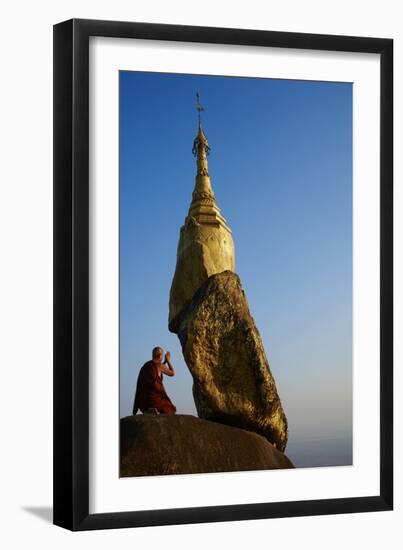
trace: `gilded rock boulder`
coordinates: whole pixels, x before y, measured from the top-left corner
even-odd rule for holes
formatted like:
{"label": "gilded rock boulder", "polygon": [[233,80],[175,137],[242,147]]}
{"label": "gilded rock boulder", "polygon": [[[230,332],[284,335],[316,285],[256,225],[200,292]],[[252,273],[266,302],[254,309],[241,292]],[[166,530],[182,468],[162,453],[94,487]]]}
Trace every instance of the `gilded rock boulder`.
{"label": "gilded rock boulder", "polygon": [[178,247],[176,268],[170,292],[169,307],[169,328],[173,333],[178,331],[178,319],[181,311],[187,305],[197,289],[212,275],[227,270],[234,270],[234,247],[231,234],[227,228],[220,223],[212,224],[205,224],[198,221],[198,216],[188,216],[185,224],[181,229]]}
{"label": "gilded rock boulder", "polygon": [[178,334],[186,363],[193,377],[193,395],[199,417],[248,430],[263,436],[279,450],[284,452],[288,435],[287,421],[283,410],[274,379],[269,367],[261,337],[250,313],[248,303],[238,276],[229,270],[209,277],[194,295],[191,301],[183,311],[178,322]]}

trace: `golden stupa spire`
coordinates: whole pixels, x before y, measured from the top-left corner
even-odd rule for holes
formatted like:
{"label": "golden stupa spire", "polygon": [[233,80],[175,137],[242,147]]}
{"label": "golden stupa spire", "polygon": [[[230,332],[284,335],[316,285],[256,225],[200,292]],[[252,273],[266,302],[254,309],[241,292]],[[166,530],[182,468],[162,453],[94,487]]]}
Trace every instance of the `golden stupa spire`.
{"label": "golden stupa spire", "polygon": [[193,143],[193,153],[197,161],[197,171],[192,198],[188,213],[181,228],[177,252],[177,263],[170,293],[169,308],[169,330],[176,333],[179,329],[180,315],[184,308],[189,302],[198,288],[212,275],[228,270],[234,271],[235,264],[234,255],[234,245],[231,231],[216,202],[208,170],[207,157],[210,151],[208,141],[201,127],[201,112],[205,110],[200,103],[200,97],[197,92],[196,99],[196,107],[198,114],[198,131]]}
{"label": "golden stupa spire", "polygon": [[194,217],[198,223],[213,225],[221,225],[229,232],[231,232],[224,217],[222,215],[219,208],[216,203],[215,196],[211,184],[211,180],[208,171],[208,166],[207,157],[210,152],[210,147],[201,125],[201,113],[204,109],[200,102],[200,97],[198,92],[196,95],[196,109],[198,112],[198,131],[195,139],[194,139],[192,152],[197,161],[197,169],[195,185],[192,197],[192,201],[189,209],[188,218]]}
{"label": "golden stupa spire", "polygon": [[199,124],[198,132],[196,137],[194,141],[192,152],[197,159],[197,175],[208,176],[208,167],[207,156],[210,151],[210,149],[207,138],[206,138],[200,125]]}

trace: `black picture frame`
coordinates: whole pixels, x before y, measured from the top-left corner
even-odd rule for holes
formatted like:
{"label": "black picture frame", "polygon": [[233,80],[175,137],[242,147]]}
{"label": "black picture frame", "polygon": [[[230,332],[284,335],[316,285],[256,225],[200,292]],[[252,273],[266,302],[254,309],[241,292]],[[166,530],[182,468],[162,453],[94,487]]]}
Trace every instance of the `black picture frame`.
{"label": "black picture frame", "polygon": [[[54,524],[72,530],[83,530],[194,523],[391,510],[393,506],[393,39],[321,35],[236,29],[72,19],[54,26]],[[92,36],[142,39],[351,52],[377,53],[381,56],[380,93],[380,217],[380,426],[380,490],[378,495],[350,498],[232,505],[94,514],[89,513],[89,247],[89,42]]]}

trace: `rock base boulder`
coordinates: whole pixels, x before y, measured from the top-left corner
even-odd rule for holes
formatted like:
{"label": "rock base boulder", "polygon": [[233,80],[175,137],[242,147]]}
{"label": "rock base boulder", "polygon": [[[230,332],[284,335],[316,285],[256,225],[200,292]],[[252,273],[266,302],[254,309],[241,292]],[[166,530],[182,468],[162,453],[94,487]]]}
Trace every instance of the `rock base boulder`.
{"label": "rock base boulder", "polygon": [[120,419],[120,477],[127,477],[175,474],[185,474],[293,468],[291,461],[282,453],[277,450],[263,437],[245,430],[205,420],[189,415],[137,415]]}

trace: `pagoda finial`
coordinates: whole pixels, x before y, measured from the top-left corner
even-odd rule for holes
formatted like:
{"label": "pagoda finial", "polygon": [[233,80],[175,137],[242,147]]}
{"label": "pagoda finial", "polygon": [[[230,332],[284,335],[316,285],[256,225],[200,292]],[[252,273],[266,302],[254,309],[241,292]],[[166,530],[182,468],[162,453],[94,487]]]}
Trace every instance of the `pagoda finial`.
{"label": "pagoda finial", "polygon": [[204,109],[200,102],[200,96],[198,91],[196,94],[196,109],[198,112],[198,125],[200,129],[201,123],[201,112],[205,110]]}

